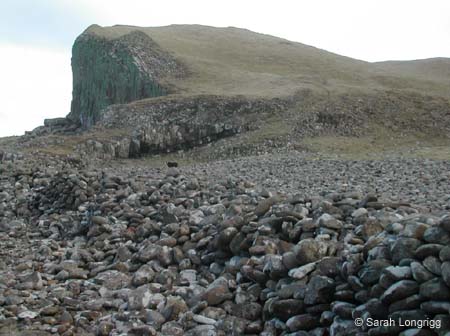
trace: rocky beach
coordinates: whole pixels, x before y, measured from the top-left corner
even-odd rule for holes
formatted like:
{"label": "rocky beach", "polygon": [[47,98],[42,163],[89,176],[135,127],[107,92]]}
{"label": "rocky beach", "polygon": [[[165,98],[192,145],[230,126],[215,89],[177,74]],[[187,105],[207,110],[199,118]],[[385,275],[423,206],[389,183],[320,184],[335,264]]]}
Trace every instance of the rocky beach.
{"label": "rocky beach", "polygon": [[[30,57],[6,65],[13,70],[14,80],[3,80],[21,99],[11,99],[0,112],[2,124],[15,119],[15,128],[24,130],[23,118],[35,120],[34,112],[46,117],[42,124],[20,136],[0,137],[0,336],[241,336],[450,336],[450,59],[441,57],[409,61],[369,62],[340,55],[308,45],[240,28],[182,25],[147,27],[120,25],[105,27],[93,24],[77,37],[72,48],[72,104],[65,118],[58,92],[45,86],[56,82],[43,75],[27,90],[28,74],[24,62],[38,62]],[[62,63],[51,71],[64,71]],[[15,134],[6,126],[4,135]],[[154,7],[150,13],[163,14]],[[60,26],[70,27],[70,19]]]}
{"label": "rocky beach", "polygon": [[[289,154],[243,158],[205,164],[166,168],[151,168],[138,161],[131,165],[112,165],[104,167],[55,159],[49,156],[32,156],[3,153],[0,189],[0,254],[0,335],[360,335],[449,335],[450,271],[449,163],[444,161],[395,159],[375,161],[313,160],[298,151]],[[390,325],[379,325],[386,320],[394,320]],[[425,321],[418,327],[410,321]]]}

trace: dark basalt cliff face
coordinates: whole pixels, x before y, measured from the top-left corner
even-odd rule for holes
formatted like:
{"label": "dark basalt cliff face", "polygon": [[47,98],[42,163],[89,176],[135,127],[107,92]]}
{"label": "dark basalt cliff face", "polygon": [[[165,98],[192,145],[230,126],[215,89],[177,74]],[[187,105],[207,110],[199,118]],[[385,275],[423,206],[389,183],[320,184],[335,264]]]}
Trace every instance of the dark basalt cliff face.
{"label": "dark basalt cliff face", "polygon": [[73,87],[73,96],[70,113],[68,118],[79,123],[85,128],[89,128],[99,120],[101,110],[112,104],[126,103],[145,98],[165,95],[171,91],[160,82],[166,75],[181,76],[183,71],[181,65],[168,53],[164,51],[145,33],[138,31],[134,31],[119,38],[110,39],[96,35],[88,30],[78,37],[74,44],[72,52]]}

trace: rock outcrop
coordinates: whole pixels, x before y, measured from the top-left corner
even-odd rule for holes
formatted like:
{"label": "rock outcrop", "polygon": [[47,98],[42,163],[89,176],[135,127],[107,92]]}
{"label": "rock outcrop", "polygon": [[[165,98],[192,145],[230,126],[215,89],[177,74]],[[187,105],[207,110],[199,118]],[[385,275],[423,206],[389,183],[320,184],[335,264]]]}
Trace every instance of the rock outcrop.
{"label": "rock outcrop", "polygon": [[193,97],[169,97],[162,99],[154,99],[144,100],[131,104],[110,106],[103,111],[97,127],[101,129],[113,129],[120,128],[128,130],[130,136],[103,142],[89,140],[80,148],[95,156],[102,158],[132,158],[147,154],[156,154],[172,152],[191,148],[207,144],[213,141],[238,134],[259,127],[266,118],[289,107],[293,101],[278,99],[249,99],[242,97],[197,96]]}
{"label": "rock outcrop", "polygon": [[184,70],[182,66],[168,52],[164,51],[146,34],[137,30],[118,38],[107,38],[96,34],[90,28],[78,37],[74,44],[72,52],[73,87],[73,96],[69,118],[80,122],[82,126],[86,128],[90,127],[99,119],[101,110],[110,105],[129,102],[145,98],[165,95],[171,90],[161,82],[166,75],[181,76]]}
{"label": "rock outcrop", "polygon": [[51,118],[44,120],[44,125],[39,126],[34,129],[30,131],[25,132],[25,136],[21,140],[22,142],[27,141],[27,139],[33,138],[37,136],[43,136],[53,134],[72,134],[80,128],[80,124],[76,120],[72,120],[68,118]]}

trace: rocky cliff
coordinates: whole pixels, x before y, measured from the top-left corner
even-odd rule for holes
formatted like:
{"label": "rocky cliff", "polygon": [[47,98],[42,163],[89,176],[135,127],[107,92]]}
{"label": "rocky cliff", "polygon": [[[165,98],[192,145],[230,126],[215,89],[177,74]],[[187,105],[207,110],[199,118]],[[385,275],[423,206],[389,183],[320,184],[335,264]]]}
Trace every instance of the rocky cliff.
{"label": "rocky cliff", "polygon": [[149,99],[127,104],[121,104],[113,105],[103,110],[101,118],[92,132],[107,130],[121,129],[129,135],[100,142],[96,141],[87,141],[83,147],[89,153],[102,158],[120,158],[137,157],[147,154],[157,154],[189,149],[244,132],[257,129],[269,117],[288,108],[294,102],[289,100],[275,99],[252,99],[241,97],[225,97],[206,95],[188,97],[166,97],[162,99]]}
{"label": "rocky cliff", "polygon": [[[408,146],[431,139],[430,144],[447,144],[450,127],[450,105],[448,83],[444,74],[450,61],[446,59],[419,62],[369,63],[341,56],[301,44],[236,28],[218,28],[194,25],[175,25],[163,27],[141,27],[123,26],[101,27],[94,24],[78,37],[73,47],[73,97],[71,111],[67,119],[48,120],[45,125],[29,132],[20,145],[32,148],[43,148],[48,143],[55,144],[55,151],[69,153],[74,150],[80,155],[91,154],[102,159],[133,157],[149,154],[159,154],[189,149],[220,140],[213,152],[225,142],[237,141],[223,152],[258,154],[265,151],[268,143],[275,144],[273,148],[305,148],[318,141],[319,150],[327,147],[326,143],[361,146],[371,149],[374,142],[382,149],[398,140]],[[70,134],[76,136],[71,138],[57,138]]]}
{"label": "rocky cliff", "polygon": [[183,69],[170,54],[164,51],[146,34],[137,30],[115,39],[107,39],[88,30],[78,37],[74,44],[72,54],[73,86],[73,96],[69,118],[80,122],[83,127],[87,128],[91,126],[99,119],[100,111],[111,104],[125,103],[145,98],[165,95],[171,90],[161,82],[167,74],[181,75]]}

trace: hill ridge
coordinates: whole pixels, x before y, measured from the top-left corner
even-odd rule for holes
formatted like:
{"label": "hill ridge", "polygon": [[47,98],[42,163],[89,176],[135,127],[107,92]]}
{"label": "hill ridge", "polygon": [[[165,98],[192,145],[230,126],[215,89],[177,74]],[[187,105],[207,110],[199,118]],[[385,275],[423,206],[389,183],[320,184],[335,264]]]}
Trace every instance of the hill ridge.
{"label": "hill ridge", "polygon": [[[86,130],[97,124],[88,135],[88,145],[76,147],[100,152],[100,157],[117,157],[140,156],[143,152],[164,153],[221,140],[225,136],[242,142],[233,146],[245,148],[242,152],[264,151],[271,146],[304,146],[305,140],[339,137],[364,138],[367,143],[381,142],[381,149],[390,138],[448,138],[450,127],[450,85],[446,58],[405,62],[400,61],[371,63],[342,56],[311,46],[235,27],[226,28],[197,25],[176,25],[157,27],[142,27],[123,25],[107,27],[92,24],[76,40],[73,48],[74,92],[73,108],[69,118],[80,123]],[[72,131],[73,127],[59,120],[47,123],[51,128],[39,128],[35,134],[53,133],[57,124]],[[176,118],[173,111],[179,111],[182,117]],[[128,125],[122,127],[121,122],[126,120]],[[283,104],[273,104],[278,98]],[[165,121],[155,126],[155,121]]]}

